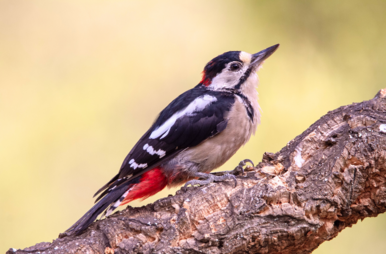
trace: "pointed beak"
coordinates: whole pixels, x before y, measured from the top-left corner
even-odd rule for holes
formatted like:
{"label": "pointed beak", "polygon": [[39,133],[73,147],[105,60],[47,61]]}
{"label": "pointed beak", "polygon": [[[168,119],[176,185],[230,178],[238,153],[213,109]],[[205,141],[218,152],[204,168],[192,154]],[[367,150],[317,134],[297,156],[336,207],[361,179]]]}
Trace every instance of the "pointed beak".
{"label": "pointed beak", "polygon": [[276,51],[280,44],[275,44],[277,45],[272,46],[261,51],[257,53],[252,55],[251,64],[251,65],[255,66],[259,66],[262,62],[270,56]]}

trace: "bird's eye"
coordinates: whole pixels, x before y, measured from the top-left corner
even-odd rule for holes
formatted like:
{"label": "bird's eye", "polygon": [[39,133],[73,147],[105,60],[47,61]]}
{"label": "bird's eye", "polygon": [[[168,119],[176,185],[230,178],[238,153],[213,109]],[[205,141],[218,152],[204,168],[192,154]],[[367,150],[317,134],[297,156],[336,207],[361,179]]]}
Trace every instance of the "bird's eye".
{"label": "bird's eye", "polygon": [[239,63],[232,63],[230,66],[230,70],[233,71],[237,71],[241,68],[241,64]]}

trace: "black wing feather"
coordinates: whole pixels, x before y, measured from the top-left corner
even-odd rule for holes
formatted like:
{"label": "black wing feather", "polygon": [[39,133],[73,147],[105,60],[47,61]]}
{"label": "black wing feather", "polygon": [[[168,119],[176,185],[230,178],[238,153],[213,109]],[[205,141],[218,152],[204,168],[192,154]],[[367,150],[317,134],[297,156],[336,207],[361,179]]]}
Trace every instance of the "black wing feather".
{"label": "black wing feather", "polygon": [[[202,87],[196,87],[182,94],[169,104],[161,113],[153,125],[141,138],[126,157],[117,176],[100,189],[95,195],[105,190],[98,198],[97,201],[106,194],[110,188],[120,185],[140,175],[172,157],[177,153],[187,148],[195,146],[208,138],[218,134],[225,129],[227,122],[226,117],[235,99],[233,94],[226,92],[217,92],[208,90]],[[166,136],[153,139],[149,138],[152,132],[158,128],[176,113],[184,109],[197,98],[206,95],[215,96],[217,100],[198,112],[180,117],[175,122],[169,130]],[[164,150],[166,156],[162,157],[156,154],[152,155],[144,149],[144,145],[152,146],[155,151]],[[147,164],[147,168],[135,168],[131,167],[130,162],[133,158],[136,164]],[[121,180],[126,177],[124,181]]]}
{"label": "black wing feather", "polygon": [[[100,194],[96,200],[96,204],[66,232],[71,233],[79,234],[91,224],[96,218],[101,213],[108,207],[122,196],[132,184],[137,184],[140,180],[140,175],[160,165],[185,149],[199,144],[203,141],[221,132],[226,128],[227,122],[227,115],[233,104],[235,99],[233,94],[228,92],[216,92],[207,90],[201,86],[197,86],[181,95],[168,105],[161,113],[153,125],[141,138],[126,157],[118,174],[115,176],[93,196]],[[205,95],[209,95],[216,98],[211,104],[196,112],[192,112],[179,117],[170,128],[167,134],[162,134],[158,138],[150,139],[151,133],[159,127],[175,114],[186,107],[197,98]],[[152,146],[153,151],[158,151],[158,154],[150,154],[149,151],[144,150],[144,146],[147,147]],[[134,169],[130,163],[133,159],[137,165],[143,165]],[[161,149],[165,154],[159,152]],[[146,163],[147,167],[142,166]]]}

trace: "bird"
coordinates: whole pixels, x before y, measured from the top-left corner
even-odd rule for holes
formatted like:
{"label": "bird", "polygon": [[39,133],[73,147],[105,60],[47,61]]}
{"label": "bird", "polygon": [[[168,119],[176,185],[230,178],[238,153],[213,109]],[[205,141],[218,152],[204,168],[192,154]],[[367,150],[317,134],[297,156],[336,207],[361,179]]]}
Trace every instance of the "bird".
{"label": "bird", "polygon": [[[79,235],[101,214],[108,216],[119,206],[124,205],[136,199],[144,199],[157,193],[166,187],[173,187],[185,184],[184,188],[195,185],[205,185],[215,181],[236,180],[234,175],[230,173],[219,175],[209,173],[222,165],[235,154],[238,149],[246,143],[255,132],[260,121],[260,108],[257,100],[258,70],[264,61],[276,51],[280,44],[276,44],[252,55],[243,51],[228,51],[212,59],[204,68],[201,80],[198,85],[180,95],[161,111],[154,123],[134,146],[124,160],[118,174],[97,191],[94,196],[100,195],[96,198],[95,204],[90,210],[65,232],[66,235]],[[246,164],[249,160],[245,160],[239,163],[238,169]]]}

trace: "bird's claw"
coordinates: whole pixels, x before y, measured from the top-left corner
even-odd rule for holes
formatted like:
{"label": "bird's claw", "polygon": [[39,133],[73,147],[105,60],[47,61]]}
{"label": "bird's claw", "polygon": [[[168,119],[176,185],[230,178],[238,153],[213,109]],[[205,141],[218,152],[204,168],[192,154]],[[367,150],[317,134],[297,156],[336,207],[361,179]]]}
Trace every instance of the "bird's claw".
{"label": "bird's claw", "polygon": [[[199,185],[201,186],[206,185],[213,182],[219,182],[232,179],[235,184],[235,188],[237,185],[237,180],[235,176],[241,173],[243,175],[245,170],[244,167],[245,166],[249,163],[251,164],[254,169],[254,164],[250,159],[246,159],[242,161],[241,161],[237,167],[233,170],[232,171],[216,172],[213,174],[209,173],[211,174],[201,173],[197,172],[194,176],[200,178],[198,179],[191,180],[187,182],[186,182],[184,186],[181,188],[185,193],[187,190],[189,185],[193,186],[195,185]],[[201,179],[203,180],[198,180]]]}
{"label": "bird's claw", "polygon": [[231,179],[234,181],[235,185],[236,188],[237,184],[237,180],[235,176],[226,172],[223,175],[219,176],[211,174],[201,173],[196,173],[196,176],[204,180],[199,180],[197,179],[188,181],[181,189],[186,192],[189,185],[190,185],[193,187],[195,185],[199,185],[201,186],[206,185],[213,182],[220,182]]}
{"label": "bird's claw", "polygon": [[249,163],[253,166],[251,167],[254,168],[254,164],[250,159],[246,159],[242,161],[241,161],[237,167],[233,170],[229,172],[230,174],[237,175],[238,175],[240,172],[243,176],[245,171],[244,166],[246,166],[248,162]]}

